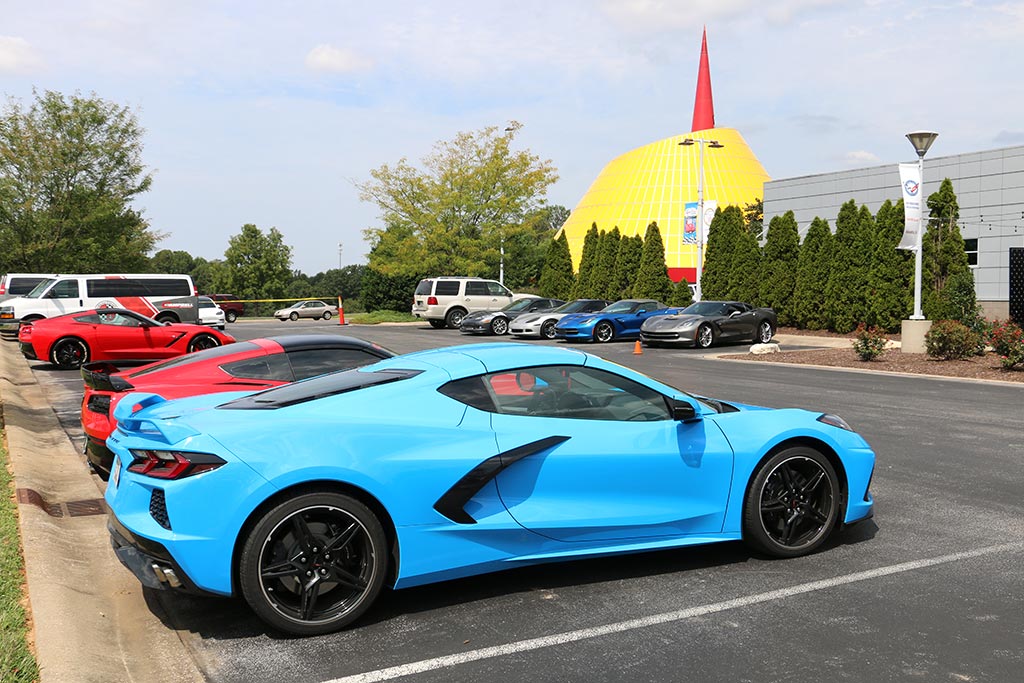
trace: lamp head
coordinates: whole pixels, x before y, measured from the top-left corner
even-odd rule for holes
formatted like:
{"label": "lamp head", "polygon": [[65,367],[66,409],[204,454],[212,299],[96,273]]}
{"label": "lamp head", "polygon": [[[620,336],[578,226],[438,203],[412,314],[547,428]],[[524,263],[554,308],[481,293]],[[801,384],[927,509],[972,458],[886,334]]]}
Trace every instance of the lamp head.
{"label": "lamp head", "polygon": [[938,135],[938,133],[930,131],[917,131],[906,134],[907,138],[914,147],[919,157],[923,158]]}
{"label": "lamp head", "polygon": [[687,146],[691,146],[695,144],[695,141],[691,138],[687,138],[677,144]]}
{"label": "lamp head", "polygon": [[726,146],[716,140],[711,140],[708,146],[714,149],[724,148]]}

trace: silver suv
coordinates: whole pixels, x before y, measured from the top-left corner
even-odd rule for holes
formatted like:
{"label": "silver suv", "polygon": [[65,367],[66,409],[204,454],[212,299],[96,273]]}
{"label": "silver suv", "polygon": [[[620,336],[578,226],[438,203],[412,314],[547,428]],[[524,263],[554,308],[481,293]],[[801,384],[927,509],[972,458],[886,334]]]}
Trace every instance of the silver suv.
{"label": "silver suv", "polygon": [[415,291],[411,315],[427,320],[433,328],[458,328],[467,313],[480,310],[498,310],[513,300],[513,293],[497,281],[474,277],[456,277],[445,276],[420,280]]}

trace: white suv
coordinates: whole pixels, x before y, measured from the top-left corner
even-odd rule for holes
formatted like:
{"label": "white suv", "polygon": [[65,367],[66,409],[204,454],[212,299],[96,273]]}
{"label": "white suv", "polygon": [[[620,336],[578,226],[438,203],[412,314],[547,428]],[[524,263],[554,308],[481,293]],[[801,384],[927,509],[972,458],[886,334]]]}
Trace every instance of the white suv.
{"label": "white suv", "polygon": [[415,291],[411,315],[427,320],[433,328],[458,328],[467,313],[480,310],[499,310],[514,299],[513,293],[497,281],[474,277],[453,277],[446,276],[421,280]]}

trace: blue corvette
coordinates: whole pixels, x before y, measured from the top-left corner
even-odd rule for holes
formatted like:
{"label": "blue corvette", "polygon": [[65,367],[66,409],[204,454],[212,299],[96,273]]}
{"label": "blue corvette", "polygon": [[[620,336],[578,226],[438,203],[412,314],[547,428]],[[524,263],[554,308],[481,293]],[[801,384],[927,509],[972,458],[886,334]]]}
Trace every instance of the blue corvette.
{"label": "blue corvette", "polygon": [[338,630],[365,613],[385,585],[400,588],[536,563],[736,540],[770,556],[791,557],[813,552],[837,527],[871,517],[873,504],[869,486],[876,457],[867,443],[837,416],[795,409],[769,410],[689,395],[626,368],[573,349],[487,343],[420,352],[255,393],[216,394],[170,401],[140,392],[116,407],[117,429],[107,441],[116,458],[106,497],[112,543],[119,558],[149,587],[241,596],[272,628],[305,636]]}
{"label": "blue corvette", "polygon": [[555,329],[555,339],[593,341],[603,343],[618,339],[639,339],[640,328],[644,321],[653,316],[675,313],[682,309],[669,308],[664,304],[654,300],[644,299],[629,299],[615,302],[595,313],[585,313],[568,315],[557,322]]}

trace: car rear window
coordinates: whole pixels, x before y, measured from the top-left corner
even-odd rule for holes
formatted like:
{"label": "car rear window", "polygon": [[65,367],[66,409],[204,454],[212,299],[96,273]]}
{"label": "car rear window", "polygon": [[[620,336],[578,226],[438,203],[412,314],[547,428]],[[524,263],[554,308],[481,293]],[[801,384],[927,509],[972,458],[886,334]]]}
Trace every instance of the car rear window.
{"label": "car rear window", "polygon": [[423,370],[389,368],[372,372],[365,372],[355,369],[323,375],[307,380],[284,385],[253,394],[218,406],[218,409],[253,410],[272,410],[374,386],[403,380],[420,374]]}
{"label": "car rear window", "polygon": [[44,277],[33,278],[25,277],[11,277],[7,291],[7,294],[20,296],[30,292],[40,283],[49,279]]}
{"label": "car rear window", "polygon": [[250,342],[238,342],[176,357],[148,367],[130,374],[129,377],[137,377],[172,367],[181,367],[213,358],[260,349],[257,345]]}
{"label": "car rear window", "polygon": [[421,280],[418,284],[415,291],[415,295],[429,295],[431,292],[432,280]]}

